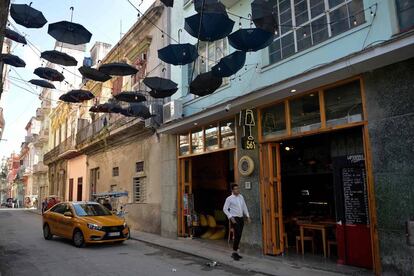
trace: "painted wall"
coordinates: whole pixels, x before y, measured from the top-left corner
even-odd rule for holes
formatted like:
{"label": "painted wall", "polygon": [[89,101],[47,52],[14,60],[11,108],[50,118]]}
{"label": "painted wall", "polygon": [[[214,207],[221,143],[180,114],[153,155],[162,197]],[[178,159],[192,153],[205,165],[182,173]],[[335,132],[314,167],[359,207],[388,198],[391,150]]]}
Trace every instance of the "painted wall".
{"label": "painted wall", "polygon": [[381,260],[384,272],[392,272],[402,275],[414,275],[414,247],[407,244],[405,223],[410,220],[414,220],[414,187],[413,183],[414,175],[414,131],[414,78],[414,58],[406,61],[388,66],[365,74],[365,82],[370,141],[372,152],[373,169],[374,177]]}
{"label": "painted wall", "polygon": [[90,187],[89,182],[87,182],[87,155],[82,155],[77,157],[76,157],[67,161],[67,174],[66,183],[65,196],[65,200],[69,200],[69,179],[73,179],[73,196],[72,194],[73,201],[77,201],[78,185],[78,178],[82,177],[82,200],[89,200],[90,192]]}

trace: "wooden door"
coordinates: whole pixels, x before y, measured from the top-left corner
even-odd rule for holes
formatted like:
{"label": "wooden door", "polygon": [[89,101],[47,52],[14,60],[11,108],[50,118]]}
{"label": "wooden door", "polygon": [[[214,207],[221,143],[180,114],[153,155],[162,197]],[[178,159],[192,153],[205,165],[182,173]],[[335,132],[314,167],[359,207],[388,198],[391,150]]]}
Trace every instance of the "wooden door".
{"label": "wooden door", "polygon": [[83,185],[83,178],[81,177],[78,178],[77,191],[77,201],[82,201]]}
{"label": "wooden door", "polygon": [[69,201],[73,201],[73,190],[74,180],[75,179],[71,178],[69,180],[69,194],[68,199]]}
{"label": "wooden door", "polygon": [[261,200],[263,228],[263,246],[265,254],[277,255],[283,253],[284,249],[284,230],[282,210],[281,172],[280,159],[280,144],[275,143],[261,145],[260,149],[261,159]]}
{"label": "wooden door", "polygon": [[188,228],[186,225],[186,206],[188,206],[188,202],[189,201],[185,202],[185,197],[192,194],[192,162],[191,158],[179,159],[179,168],[178,173],[179,171],[178,179],[179,177],[178,190],[178,196],[177,200],[178,206],[178,236],[185,236],[189,235]]}

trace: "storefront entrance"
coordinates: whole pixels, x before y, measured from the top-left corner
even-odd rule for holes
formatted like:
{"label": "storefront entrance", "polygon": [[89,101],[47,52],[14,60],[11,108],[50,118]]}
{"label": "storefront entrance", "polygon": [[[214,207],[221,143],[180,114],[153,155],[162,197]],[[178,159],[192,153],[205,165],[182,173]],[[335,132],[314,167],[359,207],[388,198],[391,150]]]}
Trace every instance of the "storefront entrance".
{"label": "storefront entrance", "polygon": [[339,263],[368,268],[372,268],[372,252],[368,197],[366,166],[362,126],[343,130],[330,132],[272,143],[263,144],[261,152],[263,164],[262,169],[262,209],[263,207],[265,253],[276,255],[284,253],[301,255],[306,254],[318,255],[335,260]]}

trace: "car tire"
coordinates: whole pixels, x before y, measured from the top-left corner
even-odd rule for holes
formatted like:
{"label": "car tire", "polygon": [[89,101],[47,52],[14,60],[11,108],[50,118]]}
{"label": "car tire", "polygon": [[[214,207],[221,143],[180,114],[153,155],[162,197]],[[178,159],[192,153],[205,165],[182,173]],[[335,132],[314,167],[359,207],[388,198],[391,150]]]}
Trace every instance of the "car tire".
{"label": "car tire", "polygon": [[53,234],[51,233],[50,228],[48,224],[44,224],[43,229],[43,235],[45,240],[51,240],[53,238]]}
{"label": "car tire", "polygon": [[81,230],[77,229],[74,231],[73,238],[73,242],[76,247],[81,248],[85,246],[85,243],[84,236]]}

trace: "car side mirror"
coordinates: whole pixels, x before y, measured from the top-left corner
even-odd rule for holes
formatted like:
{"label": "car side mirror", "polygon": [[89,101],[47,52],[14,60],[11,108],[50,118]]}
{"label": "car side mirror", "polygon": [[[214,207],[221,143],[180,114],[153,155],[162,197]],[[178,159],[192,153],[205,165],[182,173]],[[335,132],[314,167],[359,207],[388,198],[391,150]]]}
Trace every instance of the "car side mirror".
{"label": "car side mirror", "polygon": [[66,217],[73,217],[73,214],[70,212],[65,212],[64,215]]}

